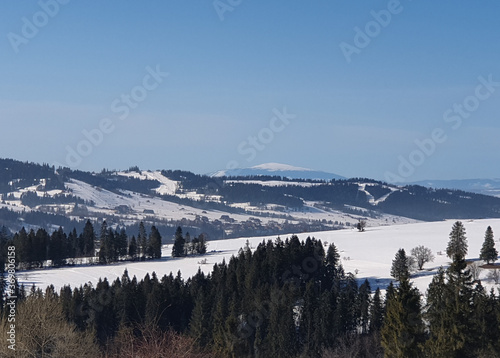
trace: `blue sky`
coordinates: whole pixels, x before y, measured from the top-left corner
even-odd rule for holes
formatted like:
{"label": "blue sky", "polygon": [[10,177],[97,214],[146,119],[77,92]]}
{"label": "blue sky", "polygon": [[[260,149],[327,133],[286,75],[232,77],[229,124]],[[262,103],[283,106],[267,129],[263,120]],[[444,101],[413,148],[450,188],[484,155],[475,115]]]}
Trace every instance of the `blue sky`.
{"label": "blue sky", "polygon": [[483,178],[500,177],[498,162],[500,150],[500,31],[500,2],[483,0],[480,7],[474,2],[416,0],[366,1],[362,2],[321,0],[313,2],[276,0],[271,2],[242,0],[96,1],[59,0],[21,1],[3,1],[0,6],[0,118],[2,122],[0,156],[72,167],[84,170],[125,169],[136,164],[145,169],[187,169],[201,174],[236,165],[244,168],[272,161],[333,172],[344,176],[396,180]]}

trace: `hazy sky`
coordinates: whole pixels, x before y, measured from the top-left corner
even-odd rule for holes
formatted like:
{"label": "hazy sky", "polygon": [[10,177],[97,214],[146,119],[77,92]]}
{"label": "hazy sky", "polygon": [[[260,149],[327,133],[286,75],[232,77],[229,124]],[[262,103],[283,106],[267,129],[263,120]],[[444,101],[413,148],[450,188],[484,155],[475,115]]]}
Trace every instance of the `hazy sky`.
{"label": "hazy sky", "polygon": [[372,1],[324,0],[312,1],[279,0],[269,1],[245,0],[85,1],[69,0],[10,1],[0,3],[0,108],[1,128],[0,157],[68,166],[84,170],[125,169],[136,164],[144,169],[186,169],[202,174],[231,166],[248,167],[271,161],[332,172],[345,176],[395,180],[486,178],[500,177],[500,20],[499,0],[470,1],[432,0]]}

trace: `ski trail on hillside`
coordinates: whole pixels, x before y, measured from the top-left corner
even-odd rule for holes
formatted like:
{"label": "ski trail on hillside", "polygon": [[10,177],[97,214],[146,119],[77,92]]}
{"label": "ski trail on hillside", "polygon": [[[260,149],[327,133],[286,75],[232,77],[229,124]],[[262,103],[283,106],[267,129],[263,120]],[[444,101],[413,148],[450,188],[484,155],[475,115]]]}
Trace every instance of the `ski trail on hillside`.
{"label": "ski trail on hillside", "polygon": [[396,191],[399,190],[394,188],[389,187],[387,188],[392,191],[386,194],[379,198],[380,199],[375,200],[374,196],[366,190],[366,186],[369,184],[363,183],[365,184],[358,183],[359,189],[360,191],[365,193],[367,197],[368,201],[371,205],[375,206],[382,202],[383,202],[391,195]]}

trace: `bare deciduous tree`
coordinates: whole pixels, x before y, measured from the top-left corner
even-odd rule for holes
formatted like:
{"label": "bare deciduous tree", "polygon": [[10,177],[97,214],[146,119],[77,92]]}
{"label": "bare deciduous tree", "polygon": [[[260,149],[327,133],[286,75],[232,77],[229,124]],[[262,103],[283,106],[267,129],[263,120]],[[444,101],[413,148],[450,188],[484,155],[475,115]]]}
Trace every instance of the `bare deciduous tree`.
{"label": "bare deciduous tree", "polygon": [[477,262],[473,262],[468,266],[470,274],[471,274],[474,281],[478,280],[481,272],[482,272],[483,269],[481,268],[479,263]]}
{"label": "bare deciduous tree", "polygon": [[434,256],[432,253],[431,249],[427,248],[422,245],[416,247],[411,250],[411,254],[415,259],[419,270],[422,270],[425,263],[434,261]]}
{"label": "bare deciduous tree", "polygon": [[493,280],[495,284],[499,284],[500,282],[500,270],[498,269],[493,269],[489,271],[488,277]]}
{"label": "bare deciduous tree", "polygon": [[[0,356],[5,358],[16,357],[42,357],[91,358],[99,357],[101,354],[91,335],[85,332],[79,332],[74,325],[67,322],[65,318],[61,307],[56,298],[50,297],[44,297],[40,294],[33,294],[24,301],[18,304],[15,320],[16,351],[10,350],[6,344],[0,344]],[[2,319],[0,326],[2,331],[11,325],[6,319]]]}

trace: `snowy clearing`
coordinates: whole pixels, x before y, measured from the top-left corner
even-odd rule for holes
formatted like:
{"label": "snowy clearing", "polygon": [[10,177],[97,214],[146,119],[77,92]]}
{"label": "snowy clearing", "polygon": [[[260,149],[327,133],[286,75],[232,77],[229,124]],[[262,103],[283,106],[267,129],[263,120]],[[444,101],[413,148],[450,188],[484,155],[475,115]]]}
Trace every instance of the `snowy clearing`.
{"label": "snowy clearing", "polygon": [[[372,227],[363,232],[352,229],[324,232],[297,234],[302,241],[311,235],[325,243],[335,243],[340,253],[342,263],[346,271],[354,273],[359,280],[369,279],[373,290],[379,286],[382,290],[391,281],[390,273],[391,263],[398,248],[404,248],[409,256],[412,248],[422,244],[431,249],[436,258],[434,262],[425,264],[423,271],[417,272],[412,280],[423,294],[439,266],[448,266],[450,261],[444,254],[454,219],[441,222]],[[221,240],[208,242],[208,255],[185,258],[171,258],[171,245],[163,247],[163,259],[155,261],[118,263],[105,266],[80,266],[19,272],[19,280],[27,286],[34,285],[44,288],[51,283],[58,289],[65,285],[78,286],[88,282],[97,283],[99,278],[106,278],[111,281],[121,276],[126,268],[131,278],[135,274],[139,279],[154,271],[160,277],[171,272],[175,274],[180,270],[184,279],[192,276],[200,269],[206,273],[210,273],[214,264],[229,260],[232,255],[236,255],[239,249],[243,247],[248,239],[253,249],[263,240],[276,239],[276,236]],[[463,221],[467,232],[469,251],[467,258],[477,260],[487,226],[500,230],[500,219],[485,219],[472,221]],[[493,283],[486,278],[488,270],[483,270],[481,277],[484,287],[494,287]],[[201,263],[204,259],[208,260],[206,264]],[[282,240],[291,235],[283,235]],[[440,251],[444,255],[437,255]]]}

